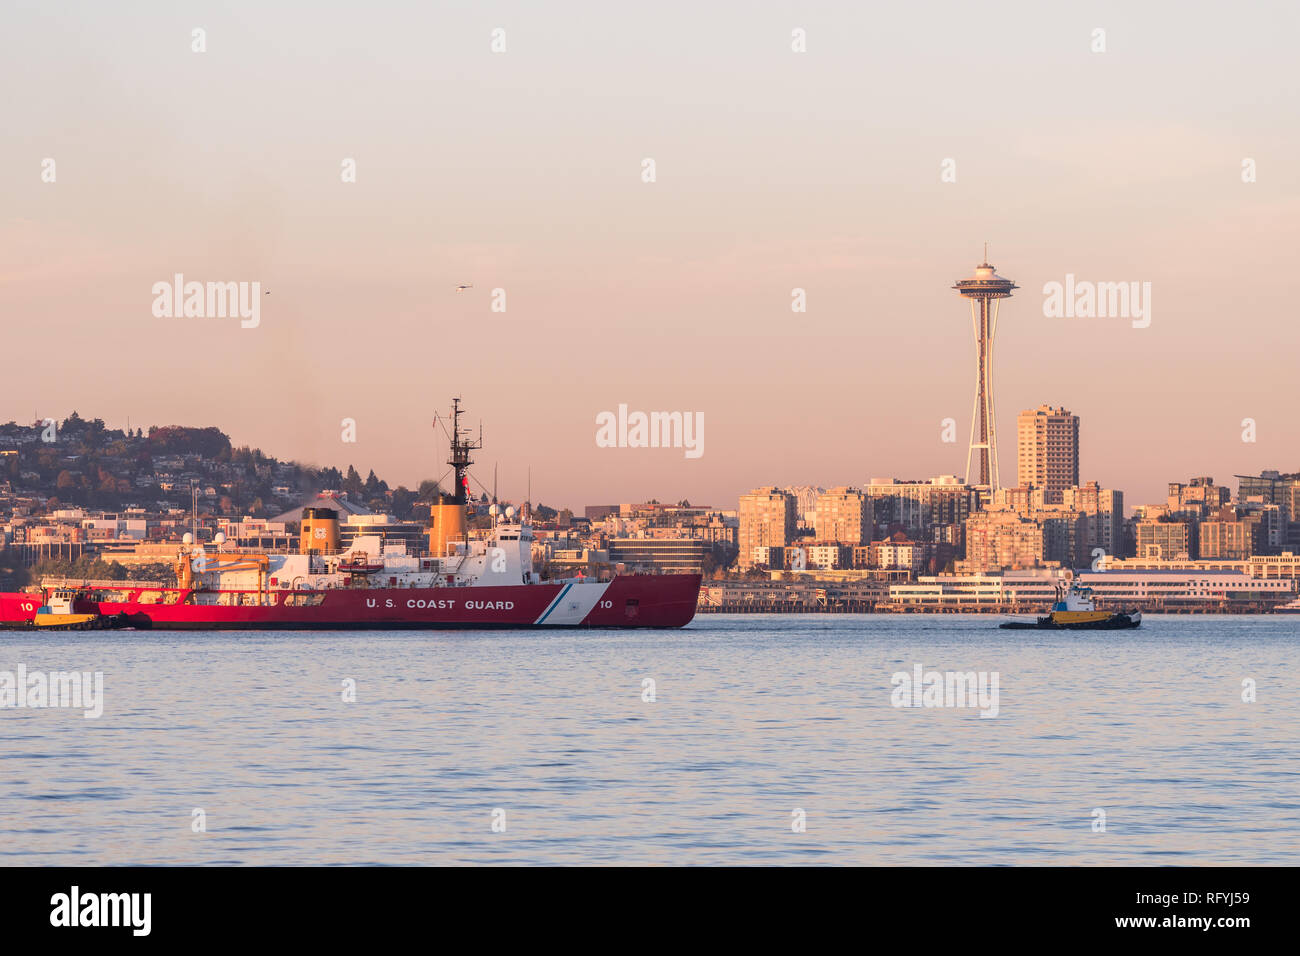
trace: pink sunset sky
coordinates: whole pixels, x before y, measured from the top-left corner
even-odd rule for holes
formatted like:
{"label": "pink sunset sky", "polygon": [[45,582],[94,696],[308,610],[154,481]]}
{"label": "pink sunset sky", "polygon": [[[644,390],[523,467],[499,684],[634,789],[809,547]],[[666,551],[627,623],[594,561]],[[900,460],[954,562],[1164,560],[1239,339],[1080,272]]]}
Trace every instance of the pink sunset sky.
{"label": "pink sunset sky", "polygon": [[[567,507],[658,498],[735,507],[737,495],[758,484],[857,484],[876,476],[919,478],[963,472],[975,369],[968,307],[950,286],[973,271],[988,240],[990,261],[1022,288],[1003,304],[995,355],[1002,481],[1015,482],[1015,414],[1044,402],[1081,416],[1082,477],[1125,490],[1128,505],[1163,499],[1166,481],[1300,467],[1294,266],[1300,246],[1300,131],[1293,46],[1300,15],[1291,3],[891,4],[701,3],[161,4],[8,4],[0,19],[0,81],[7,92],[0,147],[0,307],[7,339],[0,420],[81,414],[113,425],[208,424],[279,457],[360,469],[408,486],[443,473],[446,445],[429,424],[459,394],[486,437],[475,474],[520,499],[530,466],[534,500]],[[198,281],[258,281],[266,291],[257,329],[233,319],[154,317],[152,286],[179,273]],[[704,452],[597,447],[596,415],[619,407],[704,414]],[[1084,281],[1152,283],[1152,321],[1044,317],[1043,286],[1069,274]],[[341,419],[356,419],[358,442],[341,442]],[[791,289],[806,289],[807,313],[791,312]],[[957,420],[958,443],[941,442],[943,419]],[[506,289],[507,311],[491,312],[492,289]],[[192,29],[206,30],[206,53],[192,52]],[[642,182],[642,159],[655,159],[657,181]],[[1242,419],[1255,419],[1257,441],[1242,442]],[[340,180],[346,158],[356,159],[356,183]],[[1254,159],[1258,181],[1242,182],[1243,159]],[[794,29],[806,30],[806,53],[791,50]],[[493,29],[505,30],[506,52],[491,51]],[[1106,52],[1092,53],[1094,28],[1104,28]],[[44,159],[56,160],[56,181],[41,181]],[[950,157],[957,181],[940,179]]]}

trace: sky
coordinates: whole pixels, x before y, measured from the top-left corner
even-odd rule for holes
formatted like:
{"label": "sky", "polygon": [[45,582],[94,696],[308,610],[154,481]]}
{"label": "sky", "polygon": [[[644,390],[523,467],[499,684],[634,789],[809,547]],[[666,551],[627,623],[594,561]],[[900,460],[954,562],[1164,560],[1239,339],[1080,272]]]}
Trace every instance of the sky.
{"label": "sky", "polygon": [[[1163,500],[1167,481],[1300,468],[1293,264],[1300,246],[1300,76],[1293,59],[1300,9],[1292,3],[581,3],[42,3],[8,1],[0,19],[0,316],[5,334],[0,420],[99,416],[112,426],[210,425],[278,457],[375,472],[395,486],[443,474],[447,441],[430,424],[459,395],[486,442],[473,473],[508,496],[563,506],[680,498],[731,509],[742,492],[762,484],[862,484],[874,477],[920,478],[964,472],[974,384],[974,348],[967,304],[951,289],[984,255],[1021,287],[1002,307],[994,358],[1002,483],[1015,482],[1015,414],[1047,402],[1081,416],[1081,478],[1125,490],[1127,505]],[[619,406],[703,415],[704,449],[598,447],[596,416]],[[181,273],[190,281],[261,283],[261,320],[155,316],[153,286]],[[1137,329],[1127,317],[1047,317],[1044,284],[1075,280],[1151,283],[1151,325]],[[794,288],[806,290],[806,312],[791,311]],[[344,442],[343,418],[355,420],[356,442]],[[951,417],[958,441],[941,440]]]}

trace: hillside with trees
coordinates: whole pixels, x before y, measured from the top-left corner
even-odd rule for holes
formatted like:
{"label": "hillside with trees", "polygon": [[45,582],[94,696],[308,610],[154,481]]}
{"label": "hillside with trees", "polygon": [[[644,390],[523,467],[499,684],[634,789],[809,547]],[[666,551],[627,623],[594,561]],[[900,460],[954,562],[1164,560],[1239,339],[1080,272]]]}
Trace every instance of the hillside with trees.
{"label": "hillside with trees", "polygon": [[374,510],[389,511],[402,519],[413,515],[416,504],[430,501],[438,489],[435,481],[425,480],[416,492],[401,486],[392,489],[370,469],[364,479],[354,465],[322,467],[278,459],[257,448],[235,446],[220,428],[169,425],[130,430],[108,428],[102,419],[84,419],[75,411],[60,423],[23,425],[11,421],[0,426],[0,490],[8,496],[44,499],[46,508],[77,507],[118,511],[133,507],[152,509],[191,506],[191,487],[198,487],[203,510],[226,515],[274,516],[325,489],[340,490]]}

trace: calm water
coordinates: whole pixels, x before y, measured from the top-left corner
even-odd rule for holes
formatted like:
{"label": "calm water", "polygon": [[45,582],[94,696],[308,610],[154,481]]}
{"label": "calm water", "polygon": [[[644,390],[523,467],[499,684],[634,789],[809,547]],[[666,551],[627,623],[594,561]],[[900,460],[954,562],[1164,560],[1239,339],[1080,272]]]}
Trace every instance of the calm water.
{"label": "calm water", "polygon": [[[1087,864],[1300,863],[1300,618],[1149,617],[1140,631],[1071,635],[997,631],[990,617],[703,616],[685,631],[284,634],[117,633],[0,637],[0,670],[102,670],[105,683],[105,714],[89,721],[74,709],[0,709],[0,864],[311,864],[591,863]],[[919,662],[928,669],[994,671],[1000,674],[1000,715],[981,720],[975,710],[892,707],[890,676]],[[1257,682],[1257,702],[1241,702],[1243,677]],[[191,832],[192,809],[205,810],[207,833]],[[790,830],[794,809],[807,811],[807,832]],[[1093,808],[1105,809],[1107,832],[1092,832]],[[493,808],[505,809],[506,833],[492,832]],[[356,680],[356,703],[341,700],[343,680]],[[653,678],[657,700],[642,702],[642,680]]]}

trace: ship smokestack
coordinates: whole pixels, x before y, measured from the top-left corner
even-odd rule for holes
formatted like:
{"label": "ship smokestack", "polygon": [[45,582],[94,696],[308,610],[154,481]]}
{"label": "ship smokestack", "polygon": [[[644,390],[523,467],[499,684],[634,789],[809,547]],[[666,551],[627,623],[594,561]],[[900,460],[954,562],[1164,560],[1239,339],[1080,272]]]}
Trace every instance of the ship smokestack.
{"label": "ship smokestack", "polygon": [[301,551],[305,553],[314,552],[336,552],[339,548],[339,531],[338,512],[329,508],[304,508],[302,517],[300,541]]}

